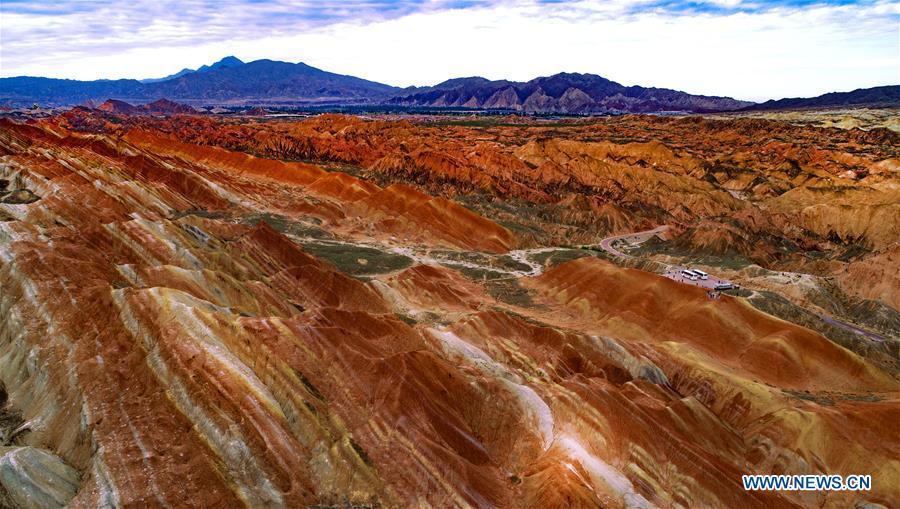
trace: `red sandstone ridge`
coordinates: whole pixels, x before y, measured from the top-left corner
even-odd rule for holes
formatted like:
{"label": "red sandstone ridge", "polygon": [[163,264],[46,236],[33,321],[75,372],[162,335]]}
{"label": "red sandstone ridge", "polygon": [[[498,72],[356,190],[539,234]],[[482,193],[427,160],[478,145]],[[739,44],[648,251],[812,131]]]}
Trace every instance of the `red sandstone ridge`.
{"label": "red sandstone ridge", "polygon": [[[192,142],[281,159],[299,159],[351,165],[379,184],[414,184],[432,194],[466,199],[480,214],[518,229],[526,242],[551,245],[594,244],[611,233],[635,231],[666,223],[674,228],[673,250],[742,259],[770,269],[807,272],[823,276],[836,276],[846,269],[847,256],[878,255],[900,242],[900,212],[896,172],[900,159],[898,134],[881,128],[868,131],[792,125],[786,122],[746,118],[706,119],[697,117],[671,118],[633,116],[577,122],[563,128],[539,123],[476,127],[402,121],[368,120],[326,114],[303,121],[250,122],[196,117],[136,120]],[[856,298],[873,298],[849,284],[845,289]],[[890,299],[889,292],[881,292],[875,299]]]}
{"label": "red sandstone ridge", "polygon": [[257,210],[270,209],[286,213],[306,211],[340,227],[347,228],[350,224],[337,224],[343,219],[349,219],[354,229],[374,229],[374,233],[397,236],[411,240],[435,242],[439,244],[495,252],[505,252],[516,244],[513,235],[506,229],[446,199],[432,197],[408,187],[392,186],[384,188],[342,173],[330,173],[309,165],[268,160],[216,148],[191,145],[143,131],[134,131],[127,134],[124,139],[159,154],[170,155],[195,164],[195,170],[228,180],[232,187],[262,193],[252,198],[257,201],[265,200],[268,195],[275,199],[280,193],[295,193],[290,186],[300,184],[305,194],[327,206],[314,211],[309,200],[296,204],[297,196],[258,204]]}
{"label": "red sandstone ridge", "polygon": [[112,99],[107,100],[96,108],[97,110],[110,113],[129,116],[132,115],[163,115],[186,114],[196,114],[197,110],[192,107],[174,102],[163,98],[155,101],[137,106],[132,105],[126,102]]}
{"label": "red sandstone ridge", "polygon": [[[34,195],[28,203],[0,203],[0,403],[0,505],[94,507],[585,507],[838,508],[876,503],[888,508],[900,501],[898,373],[808,328],[768,315],[737,295],[710,300],[703,290],[597,258],[595,252],[558,244],[528,251],[521,248],[548,238],[567,239],[641,225],[655,217],[702,215],[704,221],[673,224],[673,235],[709,249],[730,249],[791,228],[784,217],[795,203],[805,210],[820,203],[816,191],[796,185],[760,207],[716,187],[700,142],[690,150],[665,142],[586,140],[611,127],[577,127],[572,139],[535,135],[532,127],[487,131],[330,117],[300,123],[236,125],[193,116],[128,118],[79,110],[39,123],[0,122],[0,177],[6,187]],[[740,487],[741,474],[872,474],[874,487],[868,492],[748,492]],[[894,250],[845,255],[849,279],[883,277]],[[844,217],[839,234],[888,243],[892,232],[874,209],[862,230]],[[852,207],[857,192],[876,210],[891,190],[887,184],[876,195],[859,186],[831,205]],[[629,128],[688,129],[675,120],[624,119]],[[319,164],[274,155],[275,150],[319,153]],[[824,185],[833,179],[827,171],[802,170],[794,176]],[[739,122],[723,139],[754,127]]]}

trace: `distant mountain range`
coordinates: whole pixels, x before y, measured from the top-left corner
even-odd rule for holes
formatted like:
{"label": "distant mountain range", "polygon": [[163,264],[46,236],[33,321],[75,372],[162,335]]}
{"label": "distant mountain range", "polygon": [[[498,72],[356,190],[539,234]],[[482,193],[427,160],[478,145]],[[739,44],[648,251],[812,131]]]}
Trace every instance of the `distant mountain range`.
{"label": "distant mountain range", "polygon": [[753,111],[760,110],[787,110],[821,108],[852,107],[866,106],[877,107],[900,107],[900,86],[882,86],[864,89],[859,89],[849,92],[834,92],[811,98],[788,98],[777,100],[772,100],[750,106],[744,109]]}
{"label": "distant mountain range", "polygon": [[634,112],[687,111],[693,112],[734,110],[754,104],[725,97],[715,97],[696,95],[669,89],[635,86],[627,87],[597,75],[570,73],[561,73],[553,76],[537,78],[527,82],[492,81],[479,77],[453,79],[432,87],[409,90],[389,101],[393,104],[415,106],[445,106],[492,109],[507,109],[531,112],[586,113],[618,111]]}
{"label": "distant mountain range", "polygon": [[140,103],[162,98],[198,105],[229,104],[293,104],[326,103],[344,104],[367,103],[386,99],[401,89],[353,77],[328,72],[300,63],[296,64],[262,59],[245,64],[235,57],[228,57],[210,66],[193,71],[185,70],[166,78],[142,81],[129,79],[85,81],[31,77],[0,78],[0,104],[29,105],[35,102],[49,106],[77,105],[89,101],[99,102],[109,98],[134,103]]}
{"label": "distant mountain range", "polygon": [[855,105],[900,105],[900,86],[879,87],[844,93],[834,93],[810,99],[786,99],[758,104],[725,97],[695,95],[671,89],[623,85],[599,76],[590,74],[562,73],[525,82],[493,81],[479,77],[456,78],[431,87],[411,87],[403,89],[354,77],[327,72],[301,63],[260,60],[246,63],[230,55],[217,62],[194,70],[184,69],[165,78],[82,81],[34,77],[0,78],[0,105],[27,106],[37,103],[43,106],[67,106],[98,103],[107,99],[140,104],[164,98],[196,106],[237,105],[283,106],[372,104],[405,107],[449,107],[508,110],[542,113],[576,113],[714,112],[750,109],[774,109]]}

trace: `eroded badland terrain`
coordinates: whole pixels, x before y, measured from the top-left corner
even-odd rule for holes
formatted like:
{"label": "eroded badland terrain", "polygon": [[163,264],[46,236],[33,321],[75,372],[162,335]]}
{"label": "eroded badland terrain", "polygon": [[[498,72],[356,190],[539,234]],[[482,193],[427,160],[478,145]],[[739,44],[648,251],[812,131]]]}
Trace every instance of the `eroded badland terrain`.
{"label": "eroded badland terrain", "polygon": [[[0,506],[411,507],[896,507],[900,500],[900,134],[885,127],[819,125],[782,118],[622,117],[559,121],[509,118],[319,116],[303,119],[195,116],[130,116],[78,109],[37,121],[0,119],[0,289],[0,439]],[[858,492],[744,491],[739,480],[748,473],[872,475],[872,490]],[[740,287],[713,299],[706,289],[662,276],[668,269],[694,266]],[[631,241],[612,237],[659,228],[659,234]]]}

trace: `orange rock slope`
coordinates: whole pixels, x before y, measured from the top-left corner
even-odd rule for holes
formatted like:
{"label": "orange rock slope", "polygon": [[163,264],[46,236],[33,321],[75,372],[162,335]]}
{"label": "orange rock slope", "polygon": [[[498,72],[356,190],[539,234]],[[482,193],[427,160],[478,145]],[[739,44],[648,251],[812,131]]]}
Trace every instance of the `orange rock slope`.
{"label": "orange rock slope", "polygon": [[[577,122],[544,122],[510,118],[478,120],[457,119],[369,120],[327,114],[300,121],[182,116],[165,118],[121,117],[113,121],[77,109],[57,121],[64,126],[120,133],[137,126],[150,126],[194,143],[217,146],[277,159],[296,159],[351,166],[374,182],[413,184],[439,196],[465,197],[467,206],[517,231],[525,244],[589,244],[613,233],[648,229],[663,223],[672,226],[673,246],[680,251],[746,259],[767,268],[841,277],[849,270],[848,260],[873,265],[900,242],[900,188],[896,176],[900,163],[900,134],[884,128],[858,129],[824,128],[756,118],[675,118],[636,116],[590,119]],[[897,308],[889,290],[874,294],[865,288],[881,286],[875,277],[842,286],[852,298],[881,300]],[[887,278],[899,273],[895,266]]]}
{"label": "orange rock slope", "polygon": [[[900,385],[894,377],[811,330],[768,316],[735,297],[711,302],[701,290],[590,257],[568,262],[534,277],[507,277],[525,296],[514,300],[476,276],[429,263],[384,270],[370,277],[354,277],[305,248],[314,238],[373,265],[376,251],[419,260],[438,250],[462,257],[501,257],[522,241],[507,229],[453,202],[401,185],[382,186],[307,164],[275,161],[182,141],[147,127],[95,134],[67,131],[57,122],[29,125],[1,121],[0,166],[11,189],[29,190],[37,199],[28,203],[0,203],[1,396],[0,506],[129,507],[847,507],[861,502],[892,506],[900,502]],[[875,485],[867,492],[746,492],[739,477],[747,473],[871,473]],[[607,157],[618,157],[617,148],[597,147]]]}

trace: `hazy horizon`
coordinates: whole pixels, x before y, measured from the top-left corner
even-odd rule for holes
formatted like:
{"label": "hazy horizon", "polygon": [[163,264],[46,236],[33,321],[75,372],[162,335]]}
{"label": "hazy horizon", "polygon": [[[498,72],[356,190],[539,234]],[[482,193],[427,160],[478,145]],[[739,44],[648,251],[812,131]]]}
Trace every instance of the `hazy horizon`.
{"label": "hazy horizon", "polygon": [[810,97],[824,93],[900,83],[900,3],[888,1],[779,2],[631,0],[609,2],[529,1],[357,1],[326,4],[316,2],[231,0],[223,2],[163,0],[135,5],[119,0],[56,3],[49,7],[32,1],[4,0],[1,17],[0,76],[37,76],[86,80],[158,78],[218,61],[231,54],[246,62],[261,59],[301,62],[331,72],[346,74],[399,87],[433,85],[451,78],[470,76],[521,81],[566,72],[597,74],[623,84],[677,89],[690,93],[759,101],[789,97]]}

